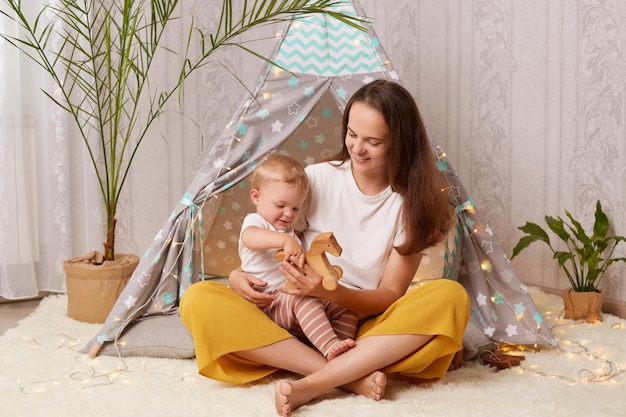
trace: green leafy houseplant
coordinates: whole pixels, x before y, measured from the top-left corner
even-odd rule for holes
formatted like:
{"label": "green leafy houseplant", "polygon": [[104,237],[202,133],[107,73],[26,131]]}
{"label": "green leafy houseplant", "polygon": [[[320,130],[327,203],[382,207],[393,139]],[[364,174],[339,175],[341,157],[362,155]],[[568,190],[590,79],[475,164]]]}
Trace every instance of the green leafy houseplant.
{"label": "green leafy houseplant", "polygon": [[[215,52],[223,47],[236,46],[262,59],[266,59],[236,41],[239,36],[257,27],[321,12],[358,28],[361,18],[334,11],[333,7],[341,2],[329,0],[288,0],[237,1],[235,8],[230,0],[223,1],[218,26],[214,33],[203,34],[191,21],[186,49],[179,54],[163,46],[166,28],[176,19],[177,0],[60,0],[43,6],[34,19],[25,15],[21,0],[2,0],[1,14],[17,23],[21,34],[15,37],[0,32],[1,37],[17,48],[36,63],[51,77],[58,92],[44,91],[47,96],[71,116],[87,149],[98,180],[107,218],[106,241],[104,245],[104,260],[113,260],[115,256],[115,230],[118,202],[135,156],[153,123],[159,118],[171,98],[182,92],[184,82],[191,74],[211,61]],[[151,79],[162,53],[181,62],[178,78],[164,87],[157,86]]]}
{"label": "green leafy houseplant", "polygon": [[612,256],[619,243],[626,240],[623,236],[609,235],[610,226],[608,217],[603,211],[600,201],[597,201],[595,211],[595,220],[591,237],[587,234],[579,221],[575,220],[567,210],[565,212],[568,220],[558,217],[545,216],[545,220],[550,230],[565,243],[567,250],[556,250],[551,243],[550,238],[545,230],[535,223],[529,222],[518,228],[527,234],[522,237],[513,249],[512,259],[533,242],[541,241],[547,244],[556,260],[567,276],[573,290],[577,292],[599,292],[598,284],[609,266],[618,261],[626,262],[626,258]]}
{"label": "green leafy houseplant", "polygon": [[564,315],[565,319],[584,320],[593,323],[602,320],[602,306],[604,299],[604,294],[598,286],[608,267],[615,262],[626,261],[626,258],[615,257],[614,252],[618,244],[626,239],[621,236],[609,235],[610,227],[609,220],[602,208],[600,201],[596,201],[595,218],[591,236],[586,233],[580,222],[573,218],[569,211],[565,211],[567,219],[560,217],[545,216],[545,220],[550,230],[565,243],[567,250],[555,250],[546,231],[535,223],[529,222],[518,228],[527,234],[521,238],[513,250],[512,259],[524,249],[534,242],[541,241],[548,245],[559,265],[568,277],[571,287],[563,291],[562,295],[565,308]]}

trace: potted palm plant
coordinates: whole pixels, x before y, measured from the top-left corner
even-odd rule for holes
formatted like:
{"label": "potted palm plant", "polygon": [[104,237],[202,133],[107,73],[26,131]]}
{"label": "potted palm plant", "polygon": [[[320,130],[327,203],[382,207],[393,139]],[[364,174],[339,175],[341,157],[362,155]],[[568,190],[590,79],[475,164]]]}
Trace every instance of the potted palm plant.
{"label": "potted palm plant", "polygon": [[564,318],[577,320],[581,319],[591,322],[602,321],[601,311],[604,295],[598,285],[610,265],[618,261],[626,262],[626,258],[613,256],[618,243],[625,241],[625,237],[609,234],[610,230],[609,220],[602,208],[600,201],[596,201],[595,218],[591,236],[586,232],[580,223],[566,210],[566,218],[545,216],[545,220],[550,230],[564,243],[567,250],[558,250],[552,245],[548,233],[540,226],[530,221],[518,228],[527,234],[522,237],[513,249],[511,260],[533,242],[540,241],[548,245],[559,265],[568,278],[571,288],[564,290],[563,297],[565,308]]}
{"label": "potted palm plant", "polygon": [[[186,47],[180,54],[165,47],[165,30],[176,17],[179,0],[60,0],[43,5],[33,19],[25,15],[21,0],[2,0],[1,14],[16,22],[20,29],[18,37],[0,33],[2,38],[17,48],[38,65],[52,78],[55,91],[44,91],[45,95],[68,113],[87,149],[99,185],[106,214],[106,228],[103,252],[96,251],[65,263],[68,286],[68,314],[79,320],[97,322],[103,321],[138,263],[138,256],[115,254],[115,232],[118,204],[135,156],[153,124],[163,112],[167,103],[182,92],[185,80],[212,59],[216,51],[227,46],[235,46],[266,60],[236,40],[240,35],[257,27],[317,13],[324,13],[358,28],[362,19],[336,11],[339,1],[325,0],[263,0],[236,2],[236,8],[231,0],[223,0],[218,27],[213,33],[204,34],[191,21]],[[177,59],[180,64],[179,76],[165,87],[154,88],[150,77],[158,63],[157,54],[167,54],[169,59]],[[78,270],[86,270],[90,282],[96,274],[99,287],[72,293],[75,289],[73,274]],[[80,314],[71,304],[72,300],[82,305]],[[115,271],[112,276],[101,274],[112,267]],[[105,304],[97,312],[95,308],[97,303]],[[123,276],[116,270],[120,267],[124,270]],[[100,298],[107,292],[106,300]]]}

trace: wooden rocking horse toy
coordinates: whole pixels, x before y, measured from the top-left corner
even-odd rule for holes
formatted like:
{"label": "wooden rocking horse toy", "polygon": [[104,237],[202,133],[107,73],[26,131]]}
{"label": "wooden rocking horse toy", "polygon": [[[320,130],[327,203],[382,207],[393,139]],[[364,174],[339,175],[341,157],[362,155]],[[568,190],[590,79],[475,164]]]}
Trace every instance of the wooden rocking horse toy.
{"label": "wooden rocking horse toy", "polygon": [[[331,265],[326,255],[327,252],[334,256],[339,256],[343,250],[338,243],[332,232],[325,232],[316,236],[311,243],[309,250],[306,254],[306,263],[310,266],[323,277],[322,282],[322,286],[327,290],[332,291],[336,289],[338,284],[338,280],[342,277],[343,271],[339,266]],[[280,262],[284,260],[284,251],[281,249],[274,254],[274,258]],[[288,281],[285,286],[288,288],[293,288],[293,284]]]}

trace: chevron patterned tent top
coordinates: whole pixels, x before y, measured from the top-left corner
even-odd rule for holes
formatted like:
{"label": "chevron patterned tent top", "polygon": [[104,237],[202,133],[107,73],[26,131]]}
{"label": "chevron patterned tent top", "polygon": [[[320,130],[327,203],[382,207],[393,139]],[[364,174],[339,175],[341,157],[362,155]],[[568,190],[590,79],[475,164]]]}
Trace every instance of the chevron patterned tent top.
{"label": "chevron patterned tent top", "polygon": [[[379,44],[378,38],[370,39],[367,33],[359,30],[325,15],[315,15],[299,20],[291,25],[288,30],[274,60],[277,64],[294,73],[300,73],[321,76],[337,76],[385,71],[384,65],[376,50]],[[356,15],[355,11],[350,2],[346,1],[341,5],[337,6],[337,10],[349,14]]]}

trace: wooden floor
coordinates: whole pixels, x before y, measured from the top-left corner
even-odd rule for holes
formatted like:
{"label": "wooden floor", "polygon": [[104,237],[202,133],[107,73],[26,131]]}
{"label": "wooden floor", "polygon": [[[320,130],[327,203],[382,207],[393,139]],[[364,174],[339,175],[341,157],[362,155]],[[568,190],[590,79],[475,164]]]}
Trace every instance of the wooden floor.
{"label": "wooden floor", "polygon": [[0,335],[3,334],[7,330],[16,326],[19,321],[32,313],[38,305],[41,300],[29,300],[27,301],[23,301],[0,303]]}

